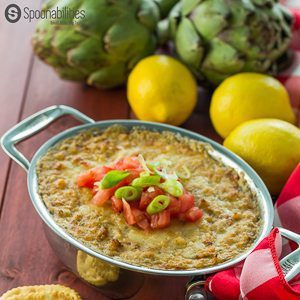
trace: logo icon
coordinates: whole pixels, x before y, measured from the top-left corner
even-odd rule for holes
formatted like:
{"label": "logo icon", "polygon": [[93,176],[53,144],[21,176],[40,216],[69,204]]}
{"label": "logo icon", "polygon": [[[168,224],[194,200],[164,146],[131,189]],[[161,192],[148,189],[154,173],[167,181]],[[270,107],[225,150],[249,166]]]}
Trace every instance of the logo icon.
{"label": "logo icon", "polygon": [[5,17],[9,23],[14,23],[18,22],[21,17],[21,10],[19,6],[15,4],[11,4],[7,6],[5,10]]}

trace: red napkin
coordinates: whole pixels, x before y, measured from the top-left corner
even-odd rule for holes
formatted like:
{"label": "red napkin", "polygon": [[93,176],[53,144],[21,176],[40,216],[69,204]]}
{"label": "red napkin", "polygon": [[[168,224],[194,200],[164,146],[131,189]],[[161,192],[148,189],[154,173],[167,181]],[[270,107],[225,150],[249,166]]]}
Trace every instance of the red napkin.
{"label": "red napkin", "polygon": [[[241,299],[248,300],[293,300],[300,299],[300,277],[299,275],[290,282],[286,282],[279,263],[280,258],[295,249],[295,244],[287,242],[287,240],[282,238],[279,231],[276,227],[255,249],[246,259],[246,260],[233,268],[218,273],[207,279],[206,287],[217,299],[226,300],[237,300]],[[300,234],[300,163],[290,177],[282,191],[275,205],[275,217],[274,226],[280,226]]]}

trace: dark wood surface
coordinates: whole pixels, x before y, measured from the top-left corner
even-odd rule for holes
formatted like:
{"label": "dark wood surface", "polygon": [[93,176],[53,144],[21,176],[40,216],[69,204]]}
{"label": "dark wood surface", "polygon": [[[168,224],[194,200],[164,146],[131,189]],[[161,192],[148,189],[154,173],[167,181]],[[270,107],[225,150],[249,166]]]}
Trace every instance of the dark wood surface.
{"label": "dark wood surface", "polygon": [[[22,21],[16,24],[10,24],[0,17],[0,43],[1,71],[0,90],[1,94],[0,127],[1,135],[8,129],[21,120],[43,108],[56,104],[66,104],[78,109],[96,120],[103,120],[117,118],[129,118],[133,116],[127,103],[125,88],[112,91],[103,91],[77,84],[60,80],[56,75],[53,70],[35,58],[31,50],[30,39],[35,24]],[[79,280],[62,265],[49,246],[44,235],[41,221],[34,209],[29,198],[26,183],[26,173],[0,150],[0,195],[0,295],[7,290],[17,286],[28,285],[61,283],[76,289],[82,295],[83,299],[108,299]],[[161,279],[148,279],[134,299],[182,299],[183,282],[176,279],[167,281],[163,289],[159,283]],[[209,95],[202,91],[199,95],[199,103],[193,115],[183,126],[186,128],[220,141],[212,127],[208,115]],[[39,134],[22,143],[18,148],[29,158],[33,155],[38,148],[49,138],[60,131],[76,124],[73,119],[67,117],[58,121]],[[25,3],[32,8],[38,8],[39,1],[30,0]],[[9,1],[0,2],[0,11],[3,12]]]}

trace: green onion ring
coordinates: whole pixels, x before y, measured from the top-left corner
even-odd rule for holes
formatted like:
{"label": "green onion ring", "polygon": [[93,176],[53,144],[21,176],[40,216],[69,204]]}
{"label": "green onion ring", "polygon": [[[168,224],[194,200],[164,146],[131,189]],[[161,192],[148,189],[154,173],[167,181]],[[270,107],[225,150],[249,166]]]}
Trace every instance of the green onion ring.
{"label": "green onion ring", "polygon": [[124,199],[127,201],[134,201],[141,197],[141,189],[131,186],[123,186],[125,187],[121,187],[115,191],[115,197],[119,199]]}
{"label": "green onion ring", "polygon": [[149,215],[152,215],[160,212],[164,210],[169,206],[170,202],[170,198],[168,196],[162,195],[158,195],[160,196],[156,196],[147,207],[147,209],[146,210]]}

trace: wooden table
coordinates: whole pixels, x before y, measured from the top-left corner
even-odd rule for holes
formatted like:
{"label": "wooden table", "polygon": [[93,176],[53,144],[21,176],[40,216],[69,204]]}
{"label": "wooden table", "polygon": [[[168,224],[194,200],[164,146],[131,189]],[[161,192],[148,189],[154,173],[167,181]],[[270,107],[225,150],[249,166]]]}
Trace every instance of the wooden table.
{"label": "wooden table", "polygon": [[[34,23],[28,23],[20,20],[17,24],[10,24],[2,17],[0,21],[0,42],[1,72],[0,89],[1,93],[0,128],[1,135],[8,129],[21,120],[43,108],[56,104],[65,104],[76,108],[96,120],[133,117],[127,102],[125,88],[118,89],[113,91],[103,91],[77,84],[60,80],[51,68],[45,65],[34,56],[31,49],[30,40],[34,27]],[[7,290],[22,285],[51,284],[58,283],[73,287],[82,295],[83,299],[108,299],[82,282],[66,269],[54,254],[47,242],[42,229],[42,222],[33,208],[27,191],[26,180],[26,172],[8,158],[4,153],[0,150],[0,191],[1,195],[0,204],[0,295]],[[182,299],[183,284],[177,284],[177,280],[170,280],[163,290],[158,284],[159,279],[146,280],[144,286],[134,299]],[[208,95],[200,93],[199,104],[195,112],[183,126],[213,139],[221,141],[213,130],[208,115]],[[62,130],[78,124],[72,119],[67,117],[61,119],[39,134],[22,143],[19,148],[29,159],[35,152],[46,140]],[[39,7],[38,1],[26,1],[26,5],[33,9]],[[5,0],[0,3],[0,11],[3,11],[9,2]],[[16,4],[23,5],[21,0]]]}

